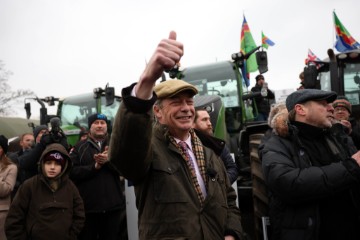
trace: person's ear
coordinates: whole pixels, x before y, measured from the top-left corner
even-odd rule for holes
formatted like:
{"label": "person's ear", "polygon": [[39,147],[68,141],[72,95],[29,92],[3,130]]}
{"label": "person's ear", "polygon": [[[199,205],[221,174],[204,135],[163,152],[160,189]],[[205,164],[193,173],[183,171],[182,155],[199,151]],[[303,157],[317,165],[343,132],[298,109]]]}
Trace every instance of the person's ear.
{"label": "person's ear", "polygon": [[156,104],[153,106],[153,111],[156,118],[159,119],[160,119],[162,115],[160,107]]}
{"label": "person's ear", "polygon": [[302,116],[306,115],[307,109],[305,105],[301,104],[296,104],[294,108],[296,112],[296,114]]}

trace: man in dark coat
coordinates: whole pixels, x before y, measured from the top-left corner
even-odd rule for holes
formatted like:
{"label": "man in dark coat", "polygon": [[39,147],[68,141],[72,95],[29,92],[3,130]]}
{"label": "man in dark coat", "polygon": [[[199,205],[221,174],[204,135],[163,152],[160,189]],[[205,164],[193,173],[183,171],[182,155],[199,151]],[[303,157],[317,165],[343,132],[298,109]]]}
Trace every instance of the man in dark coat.
{"label": "man in dark coat", "polygon": [[[258,113],[257,117],[256,118],[257,121],[267,121],[269,115],[270,109],[270,101],[274,99],[275,97],[274,93],[269,89],[267,84],[263,75],[260,74],[255,77],[256,81],[256,82],[255,86],[251,89],[251,92],[256,93],[254,92],[259,92],[262,94],[258,96],[254,98],[254,99]],[[255,110],[254,108],[254,112],[255,114]]]}
{"label": "man in dark coat", "polygon": [[360,152],[353,152],[344,142],[345,138],[337,138],[331,131],[334,109],[330,103],[336,99],[336,93],[313,89],[304,89],[291,93],[286,100],[286,105],[288,112],[288,119],[279,120],[276,115],[272,122],[275,123],[277,131],[270,136],[259,148],[265,179],[269,192],[270,225],[272,229],[272,239],[283,240],[314,240],[321,239],[327,240],[344,239],[351,240],[360,239],[359,189],[360,185]]}
{"label": "man in dark coat", "polygon": [[[138,83],[122,90],[123,101],[120,107],[114,122],[109,153],[110,162],[118,168],[125,177],[134,183],[138,216],[139,240],[160,239],[181,239],[212,240],[227,239],[225,240],[243,239],[240,214],[239,210],[236,206],[236,194],[229,181],[225,168],[218,156],[209,148],[205,147],[192,129],[195,111],[193,97],[198,91],[194,86],[181,80],[168,80],[153,87],[157,79],[162,75],[163,71],[172,68],[180,59],[183,54],[183,45],[176,40],[176,32],[171,32],[169,38],[161,41],[149,62]],[[157,120],[154,126],[154,117],[153,112]]]}
{"label": "man in dark coat", "polygon": [[[196,110],[193,128],[199,131],[195,132],[206,146],[206,142],[211,142],[213,147],[208,146],[213,149],[215,153],[220,156],[220,157],[223,162],[225,167],[228,174],[229,179],[232,185],[237,179],[239,174],[236,165],[228,147],[226,145],[225,141],[219,138],[213,137],[213,131],[212,124],[210,120],[210,115],[206,110],[200,109]],[[200,130],[203,134],[199,133]]]}
{"label": "man in dark coat", "polygon": [[[107,117],[103,114],[92,114],[88,119],[89,133],[88,138],[77,143],[71,151],[70,156],[73,162],[73,167],[70,176],[78,188],[81,196],[84,202],[86,217],[85,225],[79,237],[80,240],[89,240],[93,239],[102,240],[121,240],[126,239],[126,226],[125,202],[119,173],[111,165],[108,160],[107,152],[108,146],[107,123]],[[123,233],[125,236],[119,236]]]}

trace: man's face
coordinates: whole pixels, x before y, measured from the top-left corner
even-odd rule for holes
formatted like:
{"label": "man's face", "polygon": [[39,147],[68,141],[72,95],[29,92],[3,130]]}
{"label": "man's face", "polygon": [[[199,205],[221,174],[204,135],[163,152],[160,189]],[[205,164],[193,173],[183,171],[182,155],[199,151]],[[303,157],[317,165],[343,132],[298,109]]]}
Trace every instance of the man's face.
{"label": "man's face", "polygon": [[22,139],[20,141],[20,146],[21,146],[23,150],[31,149],[34,143],[34,136],[31,134],[27,134],[25,135],[24,135]]}
{"label": "man's face", "polygon": [[257,82],[258,85],[263,86],[263,85],[265,81],[265,79],[264,78],[260,78]]}
{"label": "man's face", "polygon": [[99,120],[95,120],[92,124],[89,131],[90,131],[90,135],[94,137],[96,139],[101,139],[105,138],[105,137],[107,133],[107,124],[105,120],[97,119]]}
{"label": "man's face", "polygon": [[195,122],[194,120],[193,128],[197,129],[201,131],[205,132],[210,135],[213,135],[213,130],[212,125],[210,120],[210,116],[206,110],[198,110],[200,111],[196,111],[197,117]]}
{"label": "man's face", "polygon": [[350,114],[346,108],[339,106],[334,109],[334,115],[335,119],[340,121],[343,120],[349,120]]}
{"label": "man's face", "polygon": [[41,138],[43,134],[48,133],[48,130],[47,129],[43,129],[42,131],[41,129],[36,138],[36,143],[39,143]]}
{"label": "man's face", "polygon": [[322,101],[310,101],[304,104],[305,123],[321,128],[330,128],[332,125],[332,121],[334,117],[333,115],[334,111],[333,105],[326,102],[328,101],[324,100],[320,100]]}
{"label": "man's face", "polygon": [[171,134],[175,137],[182,139],[186,136],[188,136],[189,131],[192,127],[195,115],[194,103],[193,98],[191,93],[185,92],[181,92],[175,96],[171,98],[167,98],[162,101],[160,105],[154,105],[154,113],[160,123],[167,125]]}

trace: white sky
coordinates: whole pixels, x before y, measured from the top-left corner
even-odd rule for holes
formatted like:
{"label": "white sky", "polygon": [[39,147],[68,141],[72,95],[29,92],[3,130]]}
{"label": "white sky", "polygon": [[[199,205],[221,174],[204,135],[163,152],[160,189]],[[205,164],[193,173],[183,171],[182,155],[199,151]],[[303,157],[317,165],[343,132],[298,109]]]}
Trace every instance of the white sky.
{"label": "white sky", "polygon": [[[309,48],[321,59],[325,58],[327,49],[334,45],[334,32],[332,12],[334,8],[340,20],[355,39],[360,41],[360,27],[359,0],[304,0],[300,1],[278,0],[267,1],[253,0],[185,0],[179,1],[165,0],[6,0],[0,0],[0,58],[5,64],[6,68],[14,73],[10,78],[9,83],[13,90],[22,89],[31,89],[40,97],[50,96],[63,97],[91,91],[96,87],[104,87],[108,82],[119,93],[121,88],[137,81],[145,65],[145,60],[149,59],[160,40],[167,37],[170,30],[176,30],[179,41],[184,42],[185,54],[181,61],[182,67],[211,63],[217,61],[230,60],[231,54],[240,51],[240,33],[244,13],[257,46],[261,44],[261,30],[274,42],[276,46],[268,48],[268,61],[269,71],[264,74],[270,89],[275,90],[293,88],[297,88],[299,84],[298,76],[304,66],[304,62]],[[255,84],[256,73],[251,73],[251,85]]]}

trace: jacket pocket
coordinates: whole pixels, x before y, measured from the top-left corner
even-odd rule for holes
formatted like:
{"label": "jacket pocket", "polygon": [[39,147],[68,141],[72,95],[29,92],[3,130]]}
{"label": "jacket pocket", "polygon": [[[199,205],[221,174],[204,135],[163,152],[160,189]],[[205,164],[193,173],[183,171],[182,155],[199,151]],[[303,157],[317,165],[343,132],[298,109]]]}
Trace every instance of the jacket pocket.
{"label": "jacket pocket", "polygon": [[183,182],[188,180],[184,177],[184,173],[181,169],[179,163],[175,164],[174,163],[170,165],[164,164],[166,165],[160,164],[153,164],[154,194],[155,201],[161,203],[184,203],[188,202],[188,195],[187,191],[189,191],[189,183]]}

